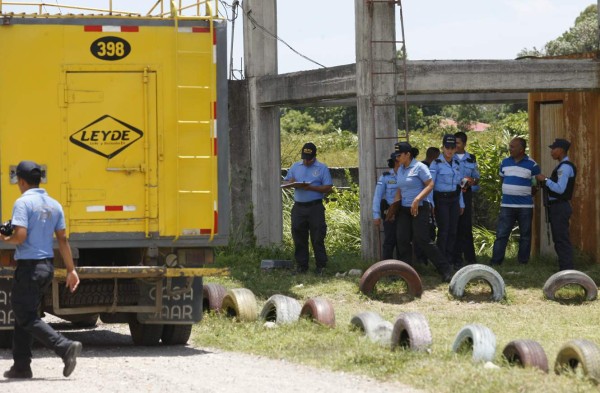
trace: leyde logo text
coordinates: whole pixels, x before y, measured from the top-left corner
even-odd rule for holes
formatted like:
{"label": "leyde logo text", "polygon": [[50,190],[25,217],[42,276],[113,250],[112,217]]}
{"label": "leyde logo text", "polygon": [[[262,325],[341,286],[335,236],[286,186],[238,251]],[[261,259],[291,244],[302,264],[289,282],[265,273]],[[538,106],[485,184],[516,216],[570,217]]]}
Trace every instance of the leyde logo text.
{"label": "leyde logo text", "polygon": [[104,115],[71,135],[70,140],[72,143],[94,153],[109,159],[114,157],[121,152],[143,137],[143,132],[137,128],[113,117],[109,115]]}

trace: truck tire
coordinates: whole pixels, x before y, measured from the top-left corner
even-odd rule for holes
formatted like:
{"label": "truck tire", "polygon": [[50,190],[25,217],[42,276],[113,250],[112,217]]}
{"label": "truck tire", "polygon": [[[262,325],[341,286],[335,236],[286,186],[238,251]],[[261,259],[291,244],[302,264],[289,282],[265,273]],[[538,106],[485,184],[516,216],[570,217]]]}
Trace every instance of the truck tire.
{"label": "truck tire", "polygon": [[301,309],[300,316],[306,317],[323,325],[333,328],[335,327],[335,316],[333,307],[329,301],[324,298],[316,297],[307,300]]}
{"label": "truck tire", "polygon": [[131,335],[134,345],[139,346],[154,346],[158,345],[161,339],[163,332],[163,324],[142,324],[138,321],[135,315],[129,322],[129,326]]}
{"label": "truck tire", "polygon": [[260,318],[266,321],[274,322],[277,324],[282,324],[296,322],[299,318],[301,309],[301,305],[296,299],[282,295],[277,294],[270,297],[264,305],[260,314]]}
{"label": "truck tire", "polygon": [[489,284],[492,291],[491,301],[501,301],[505,296],[505,284],[500,274],[495,270],[488,266],[480,264],[472,264],[462,268],[454,274],[449,285],[449,291],[452,296],[458,299],[463,297],[466,285],[473,280],[481,279],[485,281]]}
{"label": "truck tire", "polygon": [[78,315],[64,316],[60,317],[70,322],[74,327],[83,328],[92,328],[96,326],[99,318],[99,314],[81,314],[83,315]]}
{"label": "truck tire", "polygon": [[186,345],[191,335],[193,325],[190,324],[184,325],[164,324],[161,340],[164,345]]}
{"label": "truck tire", "polygon": [[535,367],[547,373],[549,370],[547,357],[545,352],[541,345],[537,342],[532,340],[515,340],[508,343],[503,350],[503,355],[510,364],[515,364],[524,367]]}
{"label": "truck tire", "polygon": [[394,324],[391,339],[391,345],[392,351],[398,347],[409,349],[413,351],[426,351],[432,344],[432,335],[427,320],[424,315],[416,312],[406,312],[399,315]]}
{"label": "truck tire", "polygon": [[421,279],[419,275],[411,266],[404,262],[396,260],[390,259],[378,262],[374,264],[365,271],[360,280],[359,285],[360,291],[366,295],[369,295],[373,291],[376,284],[381,278],[389,276],[400,276],[407,284],[409,294],[415,297],[420,297],[423,291]]}
{"label": "truck tire", "polygon": [[0,349],[10,349],[12,348],[13,338],[13,330],[0,330]]}
{"label": "truck tire", "polygon": [[548,279],[544,285],[543,292],[545,297],[550,300],[556,300],[555,295],[558,290],[566,285],[573,284],[581,286],[584,290],[586,294],[586,300],[590,301],[596,299],[598,294],[598,288],[594,281],[585,273],[575,270],[565,270],[554,274],[550,277]]}
{"label": "truck tire", "polygon": [[223,299],[227,292],[226,288],[221,285],[213,283],[203,284],[203,311],[209,311],[220,312],[221,310]]}
{"label": "truck tire", "polygon": [[370,311],[366,311],[353,316],[350,322],[356,328],[364,332],[367,337],[373,342],[377,342],[383,345],[390,345],[391,341],[393,325],[388,321],[384,320],[379,314]]}
{"label": "truck tire", "polygon": [[582,368],[585,375],[596,383],[600,383],[600,348],[593,342],[583,339],[576,339],[568,342],[562,346],[557,355],[555,363],[555,373],[560,374],[565,371],[574,371],[578,366]]}
{"label": "truck tire", "polygon": [[496,346],[496,338],[493,332],[488,328],[482,325],[476,324],[471,324],[465,326],[460,330],[455,339],[452,348],[452,352],[459,353],[466,349],[472,352],[472,360],[475,362],[481,362],[492,361],[494,357]]}
{"label": "truck tire", "polygon": [[253,293],[249,289],[243,288],[229,289],[222,302],[222,308],[226,313],[227,316],[236,318],[239,321],[251,322],[257,320],[258,314],[258,309],[256,299]]}

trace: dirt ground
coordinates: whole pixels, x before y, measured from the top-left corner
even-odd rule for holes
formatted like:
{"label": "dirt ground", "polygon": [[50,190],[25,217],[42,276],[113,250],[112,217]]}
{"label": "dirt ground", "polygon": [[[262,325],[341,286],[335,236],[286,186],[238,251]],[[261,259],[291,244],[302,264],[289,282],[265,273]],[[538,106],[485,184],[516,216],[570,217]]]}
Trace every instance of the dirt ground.
{"label": "dirt ground", "polygon": [[[127,325],[113,324],[109,325],[100,323],[94,330],[71,329],[70,324],[50,320],[52,324],[70,338],[83,342],[83,351],[73,374],[68,379],[62,376],[62,361],[50,351],[40,347],[35,347],[32,367],[34,378],[30,380],[6,380],[0,375],[0,392],[40,393],[122,392],[275,392],[281,393],[302,392],[418,392],[418,390],[396,383],[383,383],[353,374],[328,372],[279,360],[190,346],[135,347],[131,341]],[[8,369],[12,363],[12,353],[8,350],[0,350],[0,371]]]}

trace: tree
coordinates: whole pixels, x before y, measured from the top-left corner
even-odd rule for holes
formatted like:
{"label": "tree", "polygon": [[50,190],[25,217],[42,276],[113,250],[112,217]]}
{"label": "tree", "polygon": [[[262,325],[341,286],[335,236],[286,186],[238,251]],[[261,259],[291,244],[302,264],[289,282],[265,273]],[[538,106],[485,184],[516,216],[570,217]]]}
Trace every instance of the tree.
{"label": "tree", "polygon": [[598,38],[598,6],[594,4],[587,7],[576,19],[573,27],[554,40],[547,42],[543,49],[524,49],[518,53],[517,57],[532,56],[556,56],[599,51]]}

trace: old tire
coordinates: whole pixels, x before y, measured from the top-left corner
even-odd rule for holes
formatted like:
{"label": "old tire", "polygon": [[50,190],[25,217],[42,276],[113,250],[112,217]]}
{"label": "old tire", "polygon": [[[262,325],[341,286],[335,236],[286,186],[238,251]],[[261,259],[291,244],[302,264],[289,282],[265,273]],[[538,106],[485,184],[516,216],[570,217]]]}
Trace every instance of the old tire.
{"label": "old tire", "polygon": [[391,339],[393,326],[390,322],[383,319],[379,314],[369,311],[362,312],[352,317],[350,323],[359,330],[363,331],[368,338],[373,342],[377,342],[383,345],[387,345],[391,344]]}
{"label": "old tire", "polygon": [[236,318],[239,321],[251,322],[257,320],[258,314],[258,308],[255,296],[254,296],[253,292],[245,288],[229,289],[222,300],[222,310],[225,311],[227,316]]}
{"label": "old tire", "polygon": [[543,292],[545,297],[550,300],[555,300],[555,293],[561,288],[567,285],[573,284],[581,286],[584,290],[586,294],[586,300],[590,301],[596,299],[598,294],[598,288],[594,281],[589,276],[582,272],[575,270],[565,270],[554,274],[550,277],[548,279],[544,285]]}
{"label": "old tire", "polygon": [[515,340],[508,343],[503,350],[503,355],[510,364],[516,364],[525,367],[532,367],[537,368],[547,373],[549,369],[547,357],[545,352],[541,345],[537,342],[532,340]]}
{"label": "old tire", "polygon": [[492,291],[491,301],[499,301],[503,299],[505,295],[505,284],[500,274],[492,268],[488,266],[480,264],[472,264],[462,268],[454,274],[449,285],[449,291],[452,296],[456,298],[462,298],[464,295],[465,288],[468,283],[473,280],[481,279],[485,281],[489,284]]}
{"label": "old tire", "polygon": [[141,324],[134,316],[129,322],[129,326],[131,335],[134,345],[139,346],[154,346],[158,345],[162,335],[163,331],[163,324]]}
{"label": "old tire", "polygon": [[162,343],[166,345],[186,345],[191,335],[193,325],[190,324],[184,325],[164,324],[163,331],[161,337]]}
{"label": "old tire", "polygon": [[0,330],[0,349],[10,349],[12,348],[13,338],[13,330]]}
{"label": "old tire", "polygon": [[359,285],[360,291],[366,295],[370,294],[379,280],[384,277],[391,276],[400,276],[407,284],[409,294],[415,297],[421,297],[423,290],[421,279],[419,275],[411,266],[404,262],[390,259],[378,262],[374,264],[365,271],[360,280]]}
{"label": "old tire", "polygon": [[335,327],[335,316],[333,307],[329,301],[325,298],[315,297],[317,298],[312,298],[306,301],[301,310],[300,316],[306,317],[323,325],[333,328]]}
{"label": "old tire", "polygon": [[260,314],[260,318],[264,320],[273,322],[280,324],[296,322],[299,318],[301,309],[301,305],[296,299],[282,295],[277,294],[270,297],[264,305]]}
{"label": "old tire", "polygon": [[584,374],[595,382],[600,384],[600,348],[593,342],[583,339],[576,339],[568,342],[562,346],[557,355],[555,363],[555,373],[559,374],[566,370],[575,370],[578,366],[582,367]]}
{"label": "old tire", "polygon": [[226,288],[221,285],[213,283],[203,284],[203,311],[213,311],[217,312],[221,311],[222,303],[223,299],[227,292]]}
{"label": "old tire", "polygon": [[416,312],[406,312],[399,315],[394,324],[391,340],[391,345],[392,349],[399,347],[407,348],[413,351],[425,351],[432,345],[432,335],[427,321],[424,315]]}
{"label": "old tire", "polygon": [[455,339],[452,347],[452,351],[457,353],[465,348],[465,345],[472,353],[472,360],[475,362],[481,362],[492,361],[494,357],[496,346],[496,338],[493,332],[488,328],[482,325],[476,324],[469,324],[471,325],[466,325],[460,330]]}

